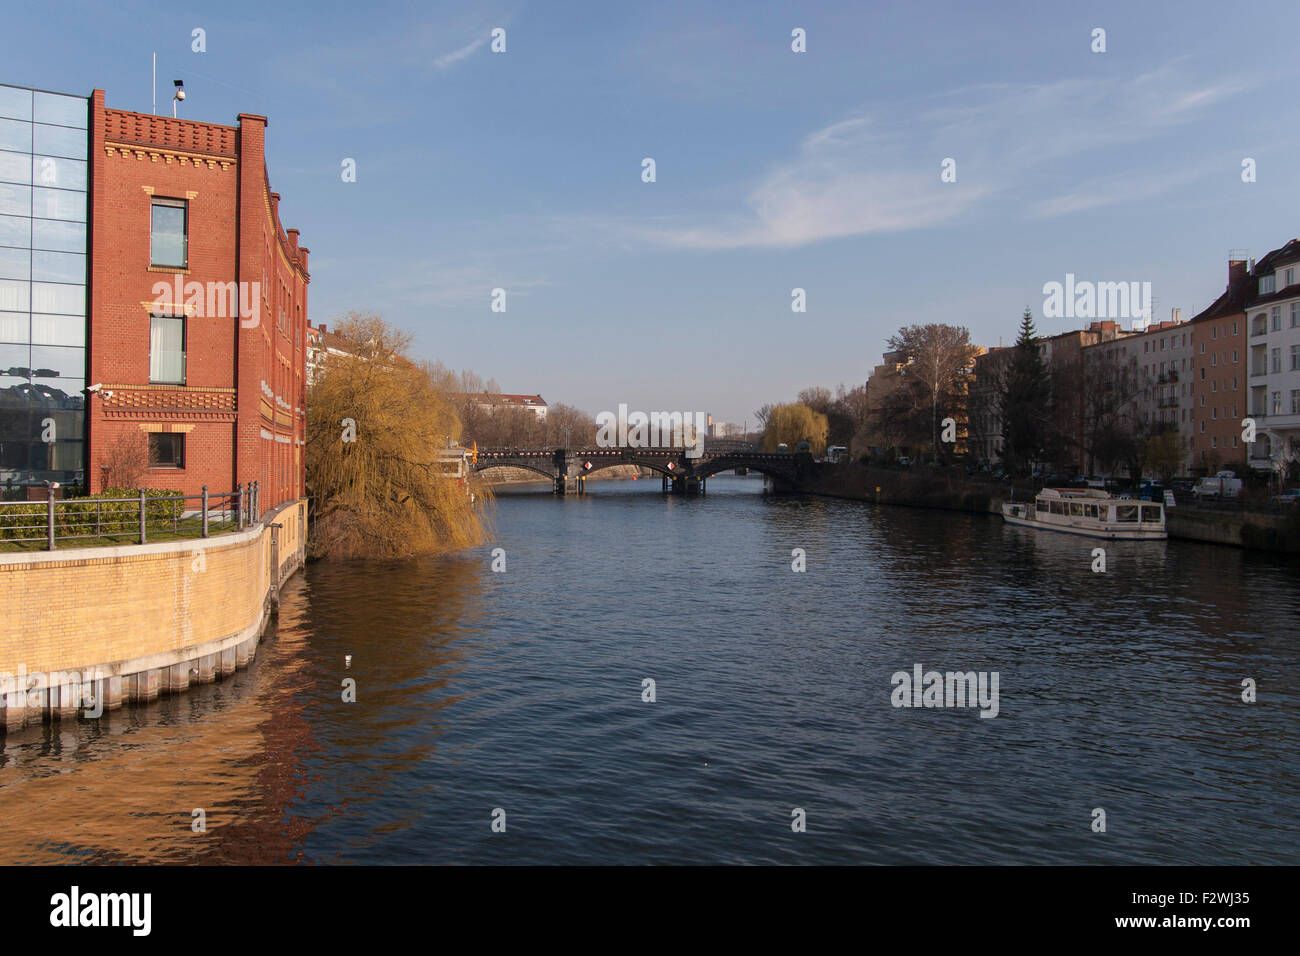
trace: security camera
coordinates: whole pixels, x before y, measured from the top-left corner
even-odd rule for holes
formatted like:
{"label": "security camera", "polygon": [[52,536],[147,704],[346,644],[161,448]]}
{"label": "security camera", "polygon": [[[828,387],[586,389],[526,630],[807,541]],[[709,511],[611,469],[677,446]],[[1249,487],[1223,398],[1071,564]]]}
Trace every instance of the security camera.
{"label": "security camera", "polygon": [[102,387],[102,383],[96,383],[87,387],[83,390],[92,393],[98,392]]}
{"label": "security camera", "polygon": [[175,99],[182,101],[186,98],[186,94],[184,89],[178,89],[175,94]]}
{"label": "security camera", "polygon": [[104,400],[111,400],[114,394],[111,390],[105,390],[103,393]]}

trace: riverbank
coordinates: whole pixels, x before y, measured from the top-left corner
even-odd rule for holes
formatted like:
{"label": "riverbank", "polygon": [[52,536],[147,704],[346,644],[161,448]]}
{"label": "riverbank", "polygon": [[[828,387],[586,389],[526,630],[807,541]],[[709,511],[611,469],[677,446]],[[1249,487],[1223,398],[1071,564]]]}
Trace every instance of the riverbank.
{"label": "riverbank", "polygon": [[275,608],[281,583],[303,566],[306,536],[306,500],[288,502],[248,529],[214,538],[31,553],[0,554],[0,605],[6,610],[0,641],[0,729],[10,732],[47,720],[97,715],[130,702],[146,702],[230,675],[250,663]]}
{"label": "riverbank", "polygon": [[[1029,500],[1035,491],[1031,486],[1015,487],[1005,483],[971,481],[953,473],[869,468],[854,465],[840,466],[821,464],[800,489],[806,493],[889,505],[1001,515],[1001,505],[1008,500]],[[1167,510],[1167,527],[1170,538],[1274,552],[1300,554],[1300,514],[1272,515],[1232,510],[1212,511],[1176,506]]]}

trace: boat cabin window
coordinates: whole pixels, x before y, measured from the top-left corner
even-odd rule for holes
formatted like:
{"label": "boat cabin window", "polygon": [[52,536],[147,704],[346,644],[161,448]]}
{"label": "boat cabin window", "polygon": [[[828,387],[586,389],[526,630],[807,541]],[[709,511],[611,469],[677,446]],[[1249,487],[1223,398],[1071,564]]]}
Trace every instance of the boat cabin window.
{"label": "boat cabin window", "polygon": [[1141,506],[1141,521],[1146,522],[1159,523],[1161,519],[1161,508],[1154,506]]}
{"label": "boat cabin window", "polygon": [[1055,499],[1051,503],[1051,514],[1061,515],[1065,514],[1064,503]]}
{"label": "boat cabin window", "polygon": [[1078,502],[1070,502],[1070,515],[1076,517],[1083,517],[1083,505]]}
{"label": "boat cabin window", "polygon": [[1094,519],[1098,517],[1098,506],[1093,504],[1085,505],[1085,516]]}
{"label": "boat cabin window", "polygon": [[1132,505],[1120,505],[1115,508],[1117,522],[1137,522],[1139,507]]}

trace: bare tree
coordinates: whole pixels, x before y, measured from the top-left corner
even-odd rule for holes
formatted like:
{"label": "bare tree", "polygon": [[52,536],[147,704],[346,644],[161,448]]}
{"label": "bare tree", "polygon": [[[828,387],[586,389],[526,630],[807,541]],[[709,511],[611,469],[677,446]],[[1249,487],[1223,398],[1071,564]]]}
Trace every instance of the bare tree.
{"label": "bare tree", "polygon": [[101,470],[105,488],[135,488],[148,467],[148,443],[145,434],[137,429],[133,428],[119,434],[106,445],[102,458]]}
{"label": "bare tree", "polygon": [[901,390],[904,398],[911,397],[911,411],[917,412],[922,402],[928,405],[932,452],[936,461],[939,457],[939,427],[941,418],[950,413],[965,413],[967,375],[979,350],[972,345],[967,328],[936,323],[906,326],[889,339],[887,345],[890,351],[899,353],[906,365],[902,371],[910,386]]}

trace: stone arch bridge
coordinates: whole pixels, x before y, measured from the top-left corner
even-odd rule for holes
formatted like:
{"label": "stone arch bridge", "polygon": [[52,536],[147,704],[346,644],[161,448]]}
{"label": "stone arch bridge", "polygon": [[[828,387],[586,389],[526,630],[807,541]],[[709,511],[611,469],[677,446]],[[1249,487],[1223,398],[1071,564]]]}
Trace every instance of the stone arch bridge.
{"label": "stone arch bridge", "polygon": [[556,494],[563,495],[570,491],[585,492],[585,478],[596,472],[617,465],[636,465],[650,469],[662,475],[664,493],[683,494],[705,494],[707,478],[721,472],[739,468],[757,471],[772,478],[778,491],[796,490],[813,472],[813,457],[807,452],[757,452],[735,443],[713,448],[706,446],[699,457],[687,457],[683,448],[518,449],[490,448],[479,449],[473,468],[477,474],[497,467],[511,467],[532,471],[552,481]]}

